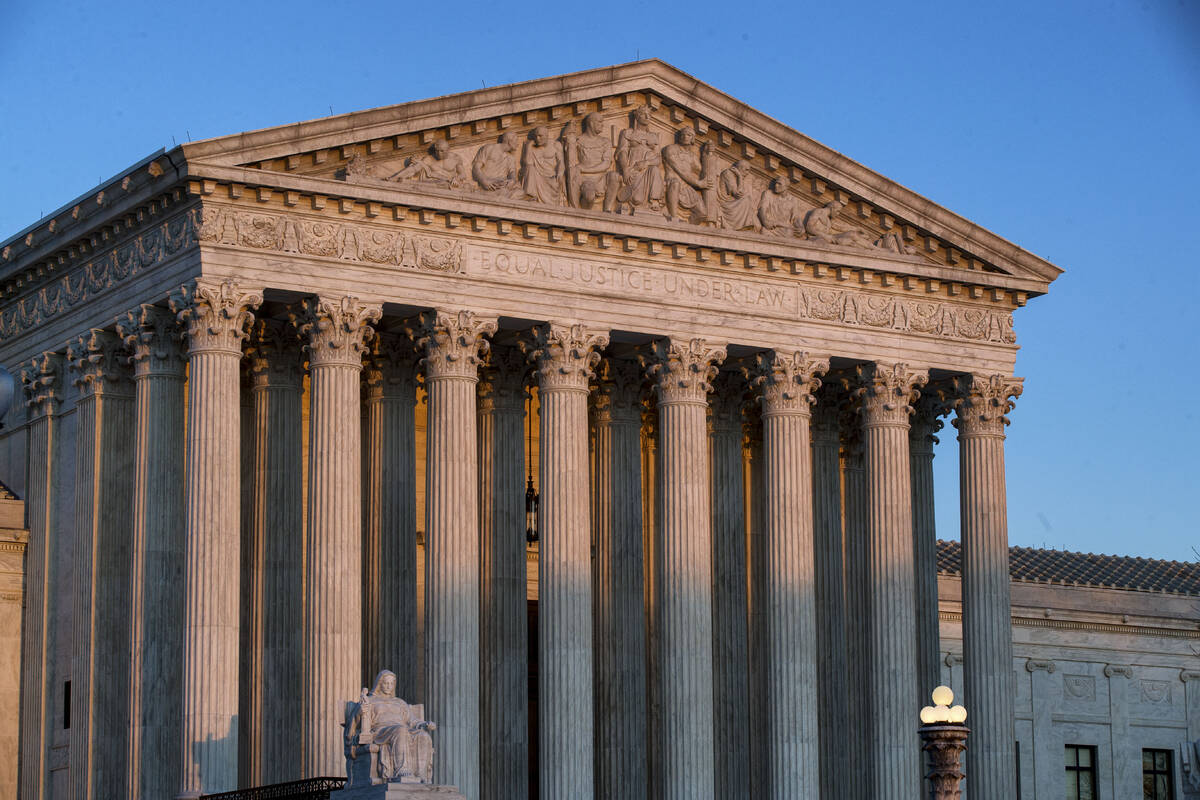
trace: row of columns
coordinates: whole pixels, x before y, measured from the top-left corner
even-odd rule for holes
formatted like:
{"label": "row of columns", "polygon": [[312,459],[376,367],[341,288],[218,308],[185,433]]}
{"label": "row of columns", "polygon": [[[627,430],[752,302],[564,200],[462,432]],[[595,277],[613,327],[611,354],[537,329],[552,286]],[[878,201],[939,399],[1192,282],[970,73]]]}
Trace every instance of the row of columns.
{"label": "row of columns", "polygon": [[[867,364],[820,387],[830,363],[802,352],[763,352],[748,370],[762,417],[745,443],[730,373],[717,377],[726,350],[705,340],[658,340],[634,362],[599,358],[608,334],[558,322],[539,325],[514,348],[488,353],[496,322],[465,312],[430,312],[409,323],[403,337],[373,330],[381,311],[351,298],[311,298],[292,308],[289,323],[252,319],[262,294],[199,279],[171,298],[171,312],[145,305],[120,320],[117,334],[94,330],[67,349],[80,385],[80,447],[111,461],[81,459],[76,485],[95,490],[76,499],[82,538],[75,570],[103,595],[79,593],[72,676],[91,698],[71,745],[77,797],[188,796],[287,779],[298,755],[303,776],[342,773],[341,710],[360,685],[364,660],[396,670],[400,695],[423,688],[427,716],[439,723],[436,781],[456,784],[468,798],[525,796],[524,548],[520,533],[521,421],[527,363],[534,369],[540,407],[539,780],[543,797],[635,797],[704,798],[752,789],[765,797],[907,798],[921,787],[914,713],[931,687],[924,654],[937,651],[932,555],[931,437],[937,417],[955,404],[962,443],[966,699],[973,718],[974,796],[1008,798],[1012,757],[1002,419],[1020,385],[1009,377],[963,378],[938,402],[914,407],[928,375],[899,364]],[[421,356],[428,401],[423,682],[411,653],[418,622],[412,472],[401,462],[415,449],[413,359]],[[38,392],[53,364],[26,370],[31,404],[31,530],[40,525],[36,489],[54,407]],[[252,395],[247,532],[241,534],[239,365],[246,350]],[[310,381],[307,482],[292,466],[301,455],[301,361],[286,343],[298,333],[307,351]],[[642,442],[642,376],[653,382],[657,408],[654,436]],[[101,735],[128,712],[128,746],[107,745]],[[132,389],[120,379],[117,351],[133,353]],[[123,496],[132,497],[133,535],[122,545]],[[45,724],[45,687],[22,713]],[[278,687],[296,673],[303,690],[297,705]],[[129,625],[127,653],[95,645],[121,636]],[[132,680],[86,684],[97,668]],[[709,396],[720,385],[709,437]],[[124,624],[105,608],[132,608]],[[36,648],[26,656],[27,675],[38,667]],[[240,616],[243,590],[251,600],[245,623]],[[134,450],[109,444],[132,435]],[[43,770],[29,754],[22,770]]]}

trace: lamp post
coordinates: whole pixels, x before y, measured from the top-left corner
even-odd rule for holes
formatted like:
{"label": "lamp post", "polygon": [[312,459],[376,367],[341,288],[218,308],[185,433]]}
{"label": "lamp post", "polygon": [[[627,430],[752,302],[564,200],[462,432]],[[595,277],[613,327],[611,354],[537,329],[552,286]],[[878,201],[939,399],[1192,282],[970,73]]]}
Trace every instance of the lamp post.
{"label": "lamp post", "polygon": [[920,711],[921,726],[919,730],[922,741],[922,749],[929,754],[926,776],[930,782],[932,800],[959,800],[961,796],[961,782],[965,775],[962,770],[961,755],[966,749],[966,741],[969,731],[965,724],[966,710],[962,705],[950,706],[954,699],[953,691],[947,686],[939,686],[932,693],[933,706],[926,706]]}

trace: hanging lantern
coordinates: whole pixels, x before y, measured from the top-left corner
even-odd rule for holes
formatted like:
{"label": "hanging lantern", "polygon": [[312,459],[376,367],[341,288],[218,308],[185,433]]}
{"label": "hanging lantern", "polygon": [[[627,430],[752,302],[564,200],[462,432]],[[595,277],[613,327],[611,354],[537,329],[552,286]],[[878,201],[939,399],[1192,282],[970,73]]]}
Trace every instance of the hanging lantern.
{"label": "hanging lantern", "polygon": [[534,486],[532,472],[532,396],[527,394],[526,422],[527,426],[527,486],[525,495],[526,533],[526,541],[531,544],[538,541],[538,514],[540,503],[539,493]]}

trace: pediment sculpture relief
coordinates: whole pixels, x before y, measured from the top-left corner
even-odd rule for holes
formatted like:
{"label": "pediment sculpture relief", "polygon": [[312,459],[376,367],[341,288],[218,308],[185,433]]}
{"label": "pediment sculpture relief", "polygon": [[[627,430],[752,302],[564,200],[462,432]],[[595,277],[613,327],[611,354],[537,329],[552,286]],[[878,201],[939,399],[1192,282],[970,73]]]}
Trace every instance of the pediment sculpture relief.
{"label": "pediment sculpture relief", "polygon": [[401,184],[434,189],[478,193],[526,202],[664,219],[675,223],[750,232],[826,246],[881,250],[909,256],[917,252],[894,230],[875,234],[839,219],[847,203],[839,198],[814,208],[783,175],[757,172],[751,160],[726,153],[716,143],[697,135],[697,124],[677,126],[664,146],[660,127],[649,106],[641,105],[628,112],[619,131],[597,110],[569,120],[557,130],[540,123],[526,131],[504,131],[495,141],[476,146],[473,153],[454,151],[448,139],[436,139],[423,152],[410,156],[400,168],[380,169],[360,154],[353,157],[337,177],[353,182]]}

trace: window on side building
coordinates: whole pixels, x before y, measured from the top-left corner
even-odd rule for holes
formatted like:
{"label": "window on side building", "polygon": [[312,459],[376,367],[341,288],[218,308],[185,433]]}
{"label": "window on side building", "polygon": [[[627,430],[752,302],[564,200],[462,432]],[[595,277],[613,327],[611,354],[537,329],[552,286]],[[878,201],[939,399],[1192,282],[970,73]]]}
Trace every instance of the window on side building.
{"label": "window on side building", "polygon": [[1172,751],[1157,749],[1142,749],[1143,797],[1147,800],[1175,800],[1173,777]]}
{"label": "window on side building", "polygon": [[1096,748],[1092,746],[1067,744],[1065,748],[1066,792],[1066,800],[1098,800],[1096,768]]}

